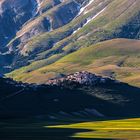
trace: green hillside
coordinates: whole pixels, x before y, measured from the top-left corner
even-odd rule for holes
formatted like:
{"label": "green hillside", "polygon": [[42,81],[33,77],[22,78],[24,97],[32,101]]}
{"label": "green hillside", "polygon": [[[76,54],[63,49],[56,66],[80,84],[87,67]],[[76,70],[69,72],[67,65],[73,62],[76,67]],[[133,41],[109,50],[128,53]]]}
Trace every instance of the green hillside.
{"label": "green hillside", "polygon": [[[139,39],[139,34],[140,26],[139,22],[140,14],[139,15],[140,9],[139,11],[140,2],[137,0],[100,0],[92,2],[86,9],[84,13],[82,13],[78,16],[75,16],[71,21],[67,21],[65,15],[62,19],[57,15],[64,13],[62,9],[67,5],[69,9],[74,9],[76,3],[70,2],[71,4],[68,5],[69,2],[65,2],[57,5],[38,16],[30,22],[27,23],[23,28],[23,30],[19,31],[16,38],[11,41],[8,45],[8,47],[11,46],[14,48],[18,47],[18,52],[16,52],[15,56],[11,65],[13,69],[19,68],[23,66],[34,65],[35,69],[38,69],[42,67],[55,62],[64,56],[81,48],[90,46],[97,43],[102,41],[107,40],[114,38],[120,38]],[[61,24],[58,28],[53,28],[50,32],[44,30],[37,35],[29,37],[26,41],[23,39],[28,37],[24,37],[24,35],[20,37],[20,33],[25,33],[27,31],[30,35],[30,29],[34,29],[34,25],[38,27],[42,19],[46,19],[47,17],[51,17],[57,27],[59,23],[67,22],[65,24]],[[17,43],[15,42],[21,42],[17,46],[13,46]],[[79,4],[83,1],[78,1]],[[38,66],[38,61],[40,62]]]}
{"label": "green hillside", "polygon": [[[35,82],[39,83],[43,83],[47,81],[47,80],[60,74],[60,73],[64,73],[65,74],[84,70],[113,78],[129,83],[136,86],[140,86],[140,52],[140,41],[136,40],[120,39],[115,39],[113,40],[105,41],[89,47],[83,48],[77,51],[66,56],[52,64],[45,66],[42,65],[47,62],[44,60],[34,62],[30,65],[17,70],[7,75],[17,80],[21,80],[25,82],[29,82],[33,83]],[[56,57],[58,57],[57,54]]]}

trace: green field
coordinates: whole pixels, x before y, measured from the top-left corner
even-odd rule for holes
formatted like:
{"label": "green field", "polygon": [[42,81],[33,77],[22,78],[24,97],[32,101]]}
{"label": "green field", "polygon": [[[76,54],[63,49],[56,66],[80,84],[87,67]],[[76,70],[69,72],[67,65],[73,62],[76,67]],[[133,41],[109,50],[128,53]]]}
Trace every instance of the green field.
{"label": "green field", "polygon": [[1,121],[0,126],[0,139],[3,140],[13,139],[14,140],[29,140],[47,140],[78,140],[76,139],[83,140],[91,139],[96,140],[103,140],[107,139],[110,140],[114,139],[135,140],[139,140],[140,138],[140,118],[135,118],[131,119],[124,119],[112,120],[114,119],[108,120],[95,120],[93,121],[89,120],[73,121],[73,120],[65,122],[61,121],[53,121],[53,123],[49,121],[41,121],[20,120],[16,121],[12,120],[12,122],[10,121]]}

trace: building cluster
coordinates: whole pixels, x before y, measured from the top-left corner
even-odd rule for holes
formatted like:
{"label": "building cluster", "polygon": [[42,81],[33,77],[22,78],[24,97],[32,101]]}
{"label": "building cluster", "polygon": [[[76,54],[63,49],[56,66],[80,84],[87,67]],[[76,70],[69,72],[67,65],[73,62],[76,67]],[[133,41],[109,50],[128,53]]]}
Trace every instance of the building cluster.
{"label": "building cluster", "polygon": [[89,85],[94,85],[98,83],[105,83],[108,78],[104,78],[100,76],[98,76],[89,72],[85,71],[80,71],[82,72],[75,72],[74,74],[70,74],[66,76],[63,77],[50,80],[46,83],[49,85],[62,85],[62,84],[67,82],[72,83],[72,82],[80,84]]}

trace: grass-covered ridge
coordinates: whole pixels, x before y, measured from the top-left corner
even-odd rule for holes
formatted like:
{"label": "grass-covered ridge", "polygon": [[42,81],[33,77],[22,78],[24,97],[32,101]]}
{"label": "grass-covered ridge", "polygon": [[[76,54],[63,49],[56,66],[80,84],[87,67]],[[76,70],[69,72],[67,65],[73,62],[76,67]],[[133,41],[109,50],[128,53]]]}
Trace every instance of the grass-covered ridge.
{"label": "grass-covered ridge", "polygon": [[[130,83],[130,84],[139,86],[140,84],[140,69],[139,71],[140,65],[140,49],[139,44],[140,46],[140,41],[136,40],[119,39],[115,39],[113,40],[105,41],[89,47],[83,48],[75,52],[68,55],[53,63],[54,64],[47,65],[48,61],[43,60],[34,62],[30,65],[17,70],[7,75],[17,80],[21,80],[25,82],[33,82],[42,83],[46,81],[50,78],[57,76],[60,73],[65,73],[65,74],[84,70],[96,73],[104,76],[108,76],[114,78],[115,78],[124,82]],[[45,62],[47,66],[43,66]],[[57,54],[56,57],[60,57]]]}

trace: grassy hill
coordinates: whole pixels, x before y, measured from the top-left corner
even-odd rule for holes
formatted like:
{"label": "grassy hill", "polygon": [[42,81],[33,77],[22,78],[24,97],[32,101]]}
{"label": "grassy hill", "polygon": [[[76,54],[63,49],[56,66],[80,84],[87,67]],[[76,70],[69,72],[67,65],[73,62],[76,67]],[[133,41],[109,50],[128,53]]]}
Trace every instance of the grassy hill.
{"label": "grassy hill", "polygon": [[[38,63],[35,61],[41,61],[40,65],[36,64],[36,68],[40,68],[47,65],[55,62],[59,59],[68,54],[81,48],[90,46],[98,42],[115,38],[120,38],[139,39],[139,34],[140,26],[139,22],[140,14],[139,15],[140,9],[139,11],[140,2],[137,0],[107,0],[101,1],[103,0],[94,1],[88,5],[88,2],[82,5],[81,6],[82,0],[77,1],[78,3],[73,2],[75,1],[69,0],[71,1],[66,1],[56,5],[56,6],[52,7],[36,17],[24,25],[22,29],[18,33],[16,37],[8,44],[8,47],[12,47],[14,52],[15,48],[16,50],[13,55],[15,56],[12,61],[11,65],[12,69],[10,70],[16,69],[23,66],[26,66],[33,63],[33,62]],[[59,27],[57,28],[52,28],[50,31],[42,30],[42,21],[52,18],[53,22],[50,26],[54,25]],[[70,11],[72,10],[76,11],[74,15],[69,15],[71,20],[66,16],[64,15],[63,8],[67,6]],[[86,7],[84,11],[77,15],[77,4],[79,4],[81,8]],[[35,35],[31,33],[40,33]],[[39,28],[39,32],[35,30]],[[25,33],[22,37],[21,33]],[[58,17],[61,15],[63,18]]]}
{"label": "grassy hill", "polygon": [[84,70],[113,78],[123,81],[136,86],[140,86],[140,52],[140,41],[136,40],[120,39],[112,39],[114,40],[105,41],[89,47],[83,48],[62,58],[54,63],[46,66],[43,65],[49,61],[43,60],[34,62],[30,65],[17,70],[7,75],[17,80],[22,80],[20,81],[35,83],[33,82],[39,83],[43,83],[47,81],[49,79],[53,77],[57,76],[61,73],[65,74]]}

